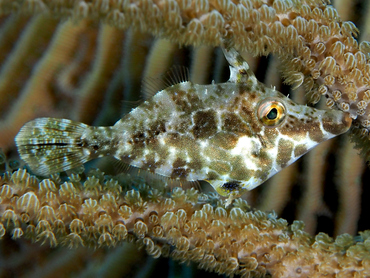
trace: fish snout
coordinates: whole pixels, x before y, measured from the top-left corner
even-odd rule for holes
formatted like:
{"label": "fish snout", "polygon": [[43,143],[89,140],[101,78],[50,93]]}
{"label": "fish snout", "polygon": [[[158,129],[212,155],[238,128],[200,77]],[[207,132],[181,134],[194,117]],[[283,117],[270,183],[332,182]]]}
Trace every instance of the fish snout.
{"label": "fish snout", "polygon": [[351,126],[352,122],[352,119],[349,113],[340,111],[338,110],[327,110],[324,115],[323,120],[323,128],[328,132],[333,134],[334,135],[338,135],[347,132]]}

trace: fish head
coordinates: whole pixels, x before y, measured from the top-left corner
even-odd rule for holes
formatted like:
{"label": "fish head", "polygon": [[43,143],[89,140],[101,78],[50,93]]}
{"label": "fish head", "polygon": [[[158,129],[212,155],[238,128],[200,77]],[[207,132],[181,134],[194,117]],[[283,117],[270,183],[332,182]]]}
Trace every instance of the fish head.
{"label": "fish head", "polygon": [[219,194],[227,196],[236,191],[242,192],[253,189],[280,171],[294,162],[318,144],[345,132],[350,128],[352,120],[348,113],[337,110],[322,110],[296,103],[273,88],[268,88],[263,84],[258,82],[252,86],[248,81],[240,84],[239,96],[233,105],[236,114],[249,127],[247,132],[238,134],[237,140],[229,152],[232,159],[239,159],[240,165],[234,166],[233,171],[240,175],[235,179],[230,180],[228,176],[218,181],[210,182]]}

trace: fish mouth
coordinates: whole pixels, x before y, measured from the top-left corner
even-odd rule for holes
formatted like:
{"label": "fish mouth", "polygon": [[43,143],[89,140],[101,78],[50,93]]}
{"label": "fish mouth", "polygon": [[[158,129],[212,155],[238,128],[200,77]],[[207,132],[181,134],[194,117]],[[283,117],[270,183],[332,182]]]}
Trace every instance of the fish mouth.
{"label": "fish mouth", "polygon": [[347,130],[351,127],[353,119],[352,118],[350,114],[351,113],[344,112],[344,116],[343,117],[342,122],[344,126],[347,126]]}

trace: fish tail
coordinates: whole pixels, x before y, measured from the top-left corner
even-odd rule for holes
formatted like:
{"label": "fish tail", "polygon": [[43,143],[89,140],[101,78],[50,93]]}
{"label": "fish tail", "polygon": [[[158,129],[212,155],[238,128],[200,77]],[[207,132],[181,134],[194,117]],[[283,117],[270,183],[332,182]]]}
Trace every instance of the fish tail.
{"label": "fish tail", "polygon": [[91,127],[85,124],[65,119],[47,118],[39,118],[29,122],[24,125],[16,136],[15,140],[20,156],[31,168],[34,172],[40,175],[47,175],[52,173],[61,172],[79,166],[93,158],[88,151],[84,150],[84,145],[82,141],[83,136]]}

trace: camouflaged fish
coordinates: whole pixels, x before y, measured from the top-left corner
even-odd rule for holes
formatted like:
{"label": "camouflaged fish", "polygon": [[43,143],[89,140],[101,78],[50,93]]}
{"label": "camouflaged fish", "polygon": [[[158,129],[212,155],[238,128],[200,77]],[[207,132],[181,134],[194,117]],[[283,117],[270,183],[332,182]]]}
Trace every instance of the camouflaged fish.
{"label": "camouflaged fish", "polygon": [[231,76],[228,82],[219,84],[199,85],[188,82],[182,82],[161,91],[125,116],[112,127],[95,127],[66,119],[40,118],[27,123],[21,129],[15,140],[21,157],[37,173],[44,175],[71,169],[97,157],[112,156],[132,166],[178,180],[191,181],[206,180],[222,195],[253,189],[290,164],[318,144],[347,131],[352,123],[348,114],[335,110],[319,110],[303,105],[299,105],[272,88],[268,88],[258,81],[248,65],[234,49],[228,49],[223,51],[230,65]]}

